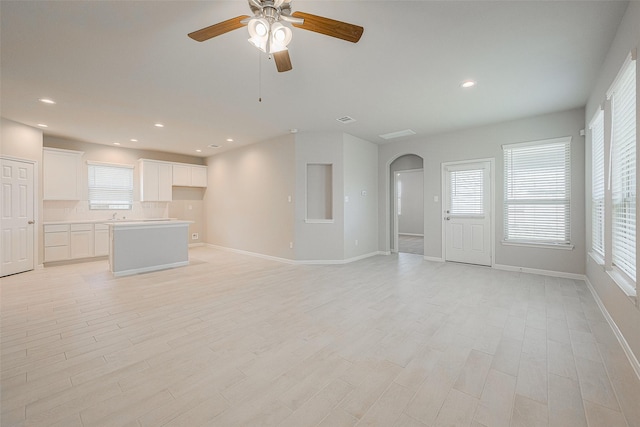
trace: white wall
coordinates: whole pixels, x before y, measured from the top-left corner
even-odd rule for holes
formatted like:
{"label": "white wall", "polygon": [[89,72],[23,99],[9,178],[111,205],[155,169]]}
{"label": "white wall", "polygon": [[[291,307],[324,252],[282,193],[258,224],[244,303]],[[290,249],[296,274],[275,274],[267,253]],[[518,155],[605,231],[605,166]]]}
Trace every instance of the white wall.
{"label": "white wall", "polygon": [[[415,154],[424,158],[425,190],[425,257],[442,258],[442,248],[441,163],[484,158],[495,158],[495,202],[494,206],[495,224],[495,264],[578,274],[585,274],[584,206],[584,138],[578,134],[584,127],[584,109],[566,111],[428,137],[415,137],[407,141],[380,146],[379,163],[380,200],[389,200],[388,188],[390,163],[396,158],[404,154]],[[572,172],[571,237],[576,249],[569,251],[556,249],[504,246],[500,242],[503,238],[503,161],[502,144],[554,138],[572,135]],[[389,207],[387,203],[379,207],[381,245],[380,250],[389,251]],[[438,202],[433,202],[433,196],[438,196]]]}
{"label": "white wall", "polygon": [[349,197],[349,201],[344,203],[344,259],[349,259],[377,252],[378,242],[378,181],[377,177],[378,169],[378,146],[374,144],[347,134],[343,134],[344,146],[344,196]]}
{"label": "white wall", "polygon": [[[585,110],[585,123],[589,122],[605,99],[606,93],[631,49],[640,49],[640,2],[631,1],[625,14],[588,100]],[[635,302],[625,294],[602,268],[595,263],[591,257],[587,255],[586,273],[590,282],[635,355],[636,359],[640,359],[640,310]],[[587,139],[586,166],[587,195],[586,200],[587,224],[586,231],[587,241],[587,252],[591,245],[591,222],[590,218],[591,206],[591,142]],[[640,239],[636,240],[636,252],[639,257]],[[640,141],[640,126],[637,126],[637,141]],[[640,107],[640,96],[636,103]],[[640,78],[638,78],[638,88],[640,88]],[[638,113],[640,118],[640,108],[637,108]]]}
{"label": "white wall", "polygon": [[402,185],[401,198],[401,214],[398,215],[398,232],[401,234],[424,235],[424,182],[422,169],[417,171],[399,172],[395,173]]}
{"label": "white wall", "polygon": [[34,230],[34,235],[37,242],[37,255],[36,263],[40,265],[43,261],[43,235],[40,231],[43,220],[42,191],[43,187],[42,182],[42,159],[43,135],[41,130],[28,126],[0,117],[0,155],[16,158],[34,161],[37,172],[38,180],[37,184],[38,192],[36,207],[38,216],[36,222],[36,226]]}
{"label": "white wall", "polygon": [[[207,227],[205,243],[286,259],[294,259],[294,250],[289,247],[290,242],[294,242],[294,197],[296,193],[295,147],[293,134],[262,142],[212,156],[207,159],[208,169],[208,186],[205,198],[205,207]],[[288,197],[292,197],[292,201],[288,202]]]}
{"label": "white wall", "polygon": [[[345,224],[344,199],[344,159],[343,150],[344,142],[342,133],[334,132],[330,133],[297,133],[295,139],[295,260],[344,260],[344,228]],[[332,164],[333,174],[333,221],[324,223],[306,222],[306,167],[308,163],[327,164]]]}

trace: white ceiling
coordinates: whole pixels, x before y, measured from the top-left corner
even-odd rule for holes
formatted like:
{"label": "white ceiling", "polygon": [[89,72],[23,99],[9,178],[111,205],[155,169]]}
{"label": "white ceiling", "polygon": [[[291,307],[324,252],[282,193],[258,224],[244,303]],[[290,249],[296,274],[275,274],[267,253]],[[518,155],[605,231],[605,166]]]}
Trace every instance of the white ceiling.
{"label": "white ceiling", "polygon": [[[358,45],[295,28],[289,48],[294,70],[278,74],[272,61],[247,43],[248,33],[243,28],[199,44],[186,36],[190,32],[250,11],[245,0],[227,1],[0,1],[1,26],[1,116],[33,126],[43,122],[50,127],[44,132],[89,142],[204,156],[285,134],[293,127],[301,132],[342,131],[376,143],[386,143],[378,135],[410,128],[418,133],[416,137],[584,106],[628,2],[612,1],[372,1],[293,0],[291,8],[364,26],[364,34]],[[464,90],[458,86],[465,78],[479,81],[476,88]],[[335,120],[348,114],[357,122],[345,125]],[[58,102],[50,107],[37,101],[46,96]],[[154,127],[155,121],[165,123],[163,130]],[[219,149],[206,148],[210,144],[221,145]]]}

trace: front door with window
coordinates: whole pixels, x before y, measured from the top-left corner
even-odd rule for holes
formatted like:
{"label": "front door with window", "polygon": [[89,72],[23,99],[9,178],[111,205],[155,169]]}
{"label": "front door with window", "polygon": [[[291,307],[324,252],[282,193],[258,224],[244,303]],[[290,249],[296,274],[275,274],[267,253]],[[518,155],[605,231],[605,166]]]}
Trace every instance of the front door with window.
{"label": "front door with window", "polygon": [[491,163],[487,161],[473,163],[461,163],[444,165],[443,170],[444,194],[444,205],[445,260],[466,263],[490,266],[492,261],[491,230]]}

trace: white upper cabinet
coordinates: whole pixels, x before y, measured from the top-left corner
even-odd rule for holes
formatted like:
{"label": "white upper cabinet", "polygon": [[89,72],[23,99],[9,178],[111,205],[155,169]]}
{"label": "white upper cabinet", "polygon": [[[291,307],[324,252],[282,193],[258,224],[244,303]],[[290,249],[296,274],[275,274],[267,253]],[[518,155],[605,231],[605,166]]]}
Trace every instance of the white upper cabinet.
{"label": "white upper cabinet", "polygon": [[81,200],[82,166],[82,158],[83,152],[51,148],[43,148],[43,190],[44,200]]}
{"label": "white upper cabinet", "polygon": [[140,201],[172,201],[172,164],[170,163],[142,159],[139,160],[140,172],[140,188],[141,190]]}
{"label": "white upper cabinet", "polygon": [[207,187],[207,167],[205,166],[185,164],[173,163],[173,186],[196,187]]}

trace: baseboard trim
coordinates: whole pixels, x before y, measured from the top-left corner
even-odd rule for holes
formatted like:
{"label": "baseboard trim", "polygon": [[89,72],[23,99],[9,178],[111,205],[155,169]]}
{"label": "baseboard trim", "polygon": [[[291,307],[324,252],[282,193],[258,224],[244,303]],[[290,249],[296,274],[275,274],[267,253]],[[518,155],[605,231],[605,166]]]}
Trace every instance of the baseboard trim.
{"label": "baseboard trim", "polygon": [[412,236],[417,237],[424,237],[424,234],[412,233],[398,233],[398,235]]}
{"label": "baseboard trim", "polygon": [[427,261],[438,262],[443,263],[445,262],[444,258],[438,257],[427,256],[423,256],[423,259]]}
{"label": "baseboard trim", "polygon": [[506,265],[498,264],[494,264],[493,267],[494,269],[514,272],[520,272],[524,273],[541,275],[554,277],[565,278],[579,280],[585,280],[586,276],[583,274],[564,272],[531,268]]}
{"label": "baseboard trim", "polygon": [[127,270],[116,272],[112,272],[114,277],[120,277],[150,272],[175,268],[189,265],[189,261],[180,261],[178,262],[172,263],[154,266],[140,268]]}
{"label": "baseboard trim", "polygon": [[640,362],[635,355],[624,336],[611,316],[587,276],[584,280],[600,310],[614,333],[633,369],[639,380],[640,378]]}
{"label": "baseboard trim", "polygon": [[222,250],[239,254],[251,256],[268,260],[275,261],[288,264],[296,264],[295,260],[272,256],[264,254],[253,252],[237,249],[222,246],[211,244],[206,244],[207,247],[209,247]]}
{"label": "baseboard trim", "polygon": [[381,255],[382,253],[378,251],[342,260],[296,260],[295,263],[302,265],[335,265],[346,264],[367,258],[378,255]]}
{"label": "baseboard trim", "polygon": [[189,249],[190,248],[199,247],[205,246],[205,244],[203,243],[192,243],[188,244]]}

